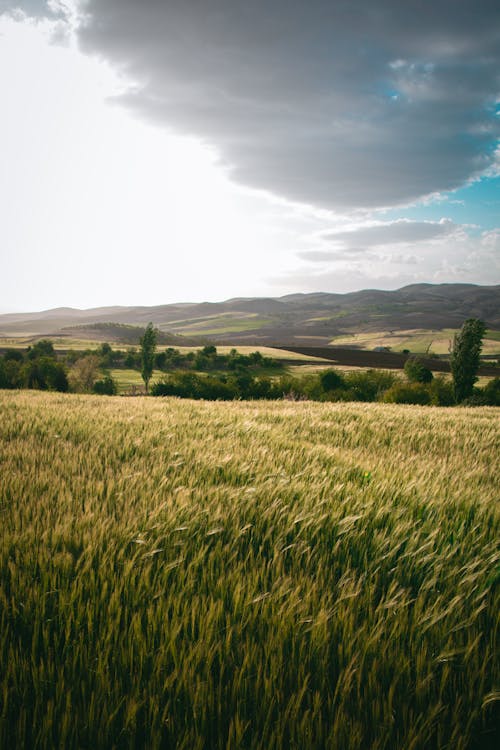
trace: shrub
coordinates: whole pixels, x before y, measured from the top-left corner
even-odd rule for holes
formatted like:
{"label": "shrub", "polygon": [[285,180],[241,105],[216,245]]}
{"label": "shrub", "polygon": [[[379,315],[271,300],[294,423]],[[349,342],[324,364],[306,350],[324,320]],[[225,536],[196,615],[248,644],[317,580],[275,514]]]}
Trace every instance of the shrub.
{"label": "shrub", "polygon": [[100,362],[97,356],[90,354],[77,360],[70,371],[69,375],[69,379],[72,390],[83,393],[92,391],[98,375]]}
{"label": "shrub", "polygon": [[115,381],[112,377],[108,375],[102,379],[95,382],[93,388],[94,393],[101,395],[117,395],[117,385]]}
{"label": "shrub", "polygon": [[432,381],[433,375],[430,369],[426,367],[421,359],[417,357],[409,357],[406,362],[404,368],[406,376],[410,382],[421,383],[428,383]]}
{"label": "shrub", "polygon": [[340,388],[344,385],[344,379],[340,373],[333,369],[329,369],[324,371],[320,374],[320,381],[323,391],[328,392]]}
{"label": "shrub", "polygon": [[21,388],[23,385],[23,378],[20,363],[14,360],[7,360],[0,358],[0,388],[10,389]]}
{"label": "shrub", "polygon": [[24,358],[21,350],[15,349],[7,349],[4,355],[4,361],[11,361],[22,362]]}
{"label": "shrub", "polygon": [[365,372],[358,372],[349,373],[345,379],[345,384],[351,393],[351,400],[357,400],[365,402],[376,401],[388,389],[395,383],[396,377],[391,373],[379,370],[371,369]]}
{"label": "shrub", "polygon": [[500,377],[496,377],[487,383],[483,390],[488,405],[500,406]]}
{"label": "shrub", "polygon": [[431,404],[439,406],[451,406],[455,404],[455,401],[453,385],[451,381],[447,380],[442,376],[434,377],[428,387],[431,398]]}
{"label": "shrub", "polygon": [[424,385],[419,383],[407,383],[401,382],[395,384],[384,393],[381,400],[386,403],[425,405],[431,403],[431,395],[428,388]]}
{"label": "shrub", "polygon": [[20,368],[21,385],[30,389],[59,391],[64,392],[68,391],[68,380],[65,367],[54,359],[47,356],[41,356],[26,363]]}

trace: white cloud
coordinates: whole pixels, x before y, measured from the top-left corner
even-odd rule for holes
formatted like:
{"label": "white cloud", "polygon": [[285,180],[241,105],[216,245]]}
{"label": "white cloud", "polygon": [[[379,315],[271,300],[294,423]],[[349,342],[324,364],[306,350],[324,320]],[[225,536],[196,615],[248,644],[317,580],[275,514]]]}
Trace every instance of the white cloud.
{"label": "white cloud", "polygon": [[[470,282],[489,285],[497,283],[500,276],[500,230],[478,232],[462,226],[456,226],[454,231],[437,238],[432,236],[427,238],[398,244],[398,252],[391,252],[391,241],[386,247],[374,243],[364,254],[354,245],[339,246],[330,250],[313,249],[299,252],[296,257],[307,263],[272,279],[274,283],[286,284],[296,289],[311,291],[351,291],[369,286],[381,288],[394,289],[410,283],[427,282],[439,283]],[[354,243],[357,232],[352,232]]]}

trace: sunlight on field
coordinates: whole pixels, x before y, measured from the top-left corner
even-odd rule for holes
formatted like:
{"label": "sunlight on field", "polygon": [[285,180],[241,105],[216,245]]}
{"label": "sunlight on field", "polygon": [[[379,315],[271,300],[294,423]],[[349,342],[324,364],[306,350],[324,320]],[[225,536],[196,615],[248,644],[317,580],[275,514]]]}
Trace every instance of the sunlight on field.
{"label": "sunlight on field", "polygon": [[[388,346],[394,351],[401,351],[406,348],[413,353],[424,354],[428,351],[438,354],[449,354],[456,331],[455,329],[432,330],[417,330],[375,332],[355,334],[335,337],[329,343],[333,346],[347,346],[351,345],[370,350],[377,346]],[[500,342],[496,332],[487,333],[483,341],[482,353],[486,355],[493,355],[500,354]]]}
{"label": "sunlight on field", "polygon": [[499,604],[498,409],[441,409],[369,404],[334,405],[305,402],[197,402],[168,399],[130,399],[3,391],[0,396],[1,422],[0,669],[1,679],[0,747],[30,747],[327,748],[494,748],[495,692],[499,675],[494,633]]}
{"label": "sunlight on field", "polygon": [[[143,389],[144,387],[144,382],[140,372],[141,371],[127,368],[112,368],[110,373],[117,385],[119,394],[122,393],[133,387]],[[154,370],[152,377],[152,382],[163,377],[164,373],[159,370]]]}

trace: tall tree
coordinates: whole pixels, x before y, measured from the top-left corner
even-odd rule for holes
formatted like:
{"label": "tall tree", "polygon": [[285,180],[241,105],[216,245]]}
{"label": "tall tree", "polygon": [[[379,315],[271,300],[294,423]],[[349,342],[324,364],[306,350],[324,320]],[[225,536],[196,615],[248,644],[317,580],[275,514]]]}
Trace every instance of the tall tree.
{"label": "tall tree", "polygon": [[455,400],[460,402],[472,395],[474,384],[477,380],[477,373],[479,366],[482,341],[486,328],[483,321],[471,318],[465,321],[459,333],[455,335],[454,344],[451,359],[451,370],[453,378]]}
{"label": "tall tree", "polygon": [[141,348],[141,374],[145,384],[146,392],[148,394],[149,382],[153,373],[155,353],[157,338],[157,332],[154,328],[151,321],[147,326],[144,335],[140,340]]}

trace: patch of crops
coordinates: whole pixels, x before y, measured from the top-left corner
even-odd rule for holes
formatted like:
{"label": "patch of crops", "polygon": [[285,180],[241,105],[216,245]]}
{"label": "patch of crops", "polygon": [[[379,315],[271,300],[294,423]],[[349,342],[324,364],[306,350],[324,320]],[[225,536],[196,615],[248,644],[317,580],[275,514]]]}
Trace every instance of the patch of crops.
{"label": "patch of crops", "polygon": [[323,404],[307,402],[196,402],[171,399],[119,399],[25,391],[0,394],[0,748],[14,748],[332,749],[496,748],[499,692],[497,625],[499,608],[498,409],[442,409],[373,404]]}

